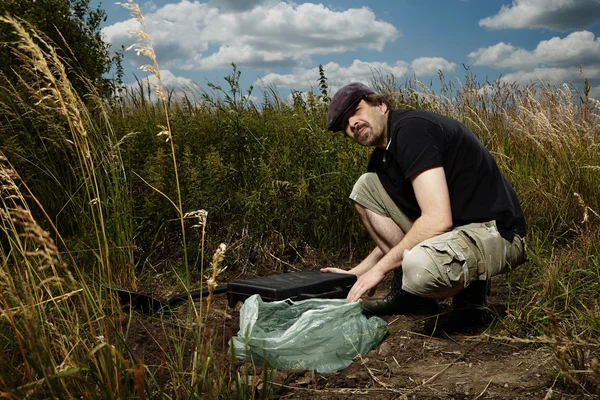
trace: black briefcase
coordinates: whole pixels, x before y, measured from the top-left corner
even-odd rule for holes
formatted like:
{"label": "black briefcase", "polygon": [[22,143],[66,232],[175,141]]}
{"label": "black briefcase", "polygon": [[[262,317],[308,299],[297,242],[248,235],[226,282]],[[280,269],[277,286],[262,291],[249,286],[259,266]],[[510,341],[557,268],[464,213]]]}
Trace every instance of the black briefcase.
{"label": "black briefcase", "polygon": [[[259,294],[264,301],[273,301],[290,299],[295,301],[313,298],[345,298],[356,280],[356,276],[352,274],[338,273],[322,273],[318,271],[297,271],[244,280],[235,281],[218,286],[213,289],[213,294],[227,293],[229,306],[233,308],[239,301],[243,301],[252,295]],[[114,285],[108,289],[117,295],[121,305],[134,309],[143,313],[152,313],[166,311],[186,301],[208,296],[209,290],[205,288],[176,294],[166,299],[155,298],[150,295],[129,291]]]}
{"label": "black briefcase", "polygon": [[243,301],[254,294],[259,294],[264,302],[290,299],[294,301],[316,298],[345,298],[356,280],[356,275],[341,273],[324,273],[317,271],[295,271],[262,277],[230,282],[227,285],[228,305],[233,308],[239,301]]}

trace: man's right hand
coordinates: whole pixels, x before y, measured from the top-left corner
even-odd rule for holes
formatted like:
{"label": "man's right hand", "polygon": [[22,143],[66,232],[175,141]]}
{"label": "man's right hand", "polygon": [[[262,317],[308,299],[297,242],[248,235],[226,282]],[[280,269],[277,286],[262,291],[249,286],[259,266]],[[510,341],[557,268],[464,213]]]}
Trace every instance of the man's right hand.
{"label": "man's right hand", "polygon": [[[337,273],[354,274],[358,276],[358,274],[356,274],[350,271],[341,269],[339,268],[325,267],[327,268],[322,268],[321,267],[320,272],[329,273]],[[374,295],[377,287],[373,287],[368,291],[367,296],[370,297]]]}

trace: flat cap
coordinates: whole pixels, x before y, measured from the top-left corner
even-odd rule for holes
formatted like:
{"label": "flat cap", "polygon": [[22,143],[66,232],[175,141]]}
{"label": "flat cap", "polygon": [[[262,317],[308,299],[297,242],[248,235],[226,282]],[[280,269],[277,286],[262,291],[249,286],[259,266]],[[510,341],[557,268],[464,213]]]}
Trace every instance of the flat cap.
{"label": "flat cap", "polygon": [[369,94],[374,94],[375,92],[367,86],[359,82],[353,82],[339,89],[335,94],[329,106],[327,122],[327,128],[331,131],[335,132],[343,129],[342,120],[345,114],[353,107],[365,96]]}

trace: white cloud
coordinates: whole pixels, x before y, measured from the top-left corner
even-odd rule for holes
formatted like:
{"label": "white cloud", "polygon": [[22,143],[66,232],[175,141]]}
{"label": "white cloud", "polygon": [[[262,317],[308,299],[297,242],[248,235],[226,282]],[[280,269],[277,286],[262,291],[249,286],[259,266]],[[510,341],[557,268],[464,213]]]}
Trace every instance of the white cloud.
{"label": "white cloud", "polygon": [[516,69],[533,67],[537,65],[532,53],[526,50],[513,47],[513,45],[502,42],[486,48],[481,48],[473,52],[468,55],[473,65],[482,65],[505,68],[505,67]]}
{"label": "white cloud", "polygon": [[[161,70],[160,72],[163,85],[166,89],[190,89],[198,86],[192,79],[176,76],[169,70]],[[152,75],[149,79],[154,82],[158,81]]]}
{"label": "white cloud", "polygon": [[589,94],[589,97],[600,101],[600,86],[595,86],[594,88],[593,86]]}
{"label": "white cloud", "polygon": [[209,3],[215,6],[219,6],[225,10],[236,11],[244,11],[249,10],[259,5],[265,5],[276,4],[280,0],[210,0]]}
{"label": "white cloud", "polygon": [[480,26],[493,29],[514,28],[543,28],[561,31],[584,29],[600,22],[600,0],[513,0],[512,5],[503,5],[497,14],[479,21]]}
{"label": "white cloud", "polygon": [[[373,12],[366,7],[335,12],[321,4],[306,3],[300,4],[280,2],[270,0],[249,2],[256,6],[245,11],[233,12],[196,1],[183,0],[178,3],[168,4],[144,16],[160,64],[165,67],[198,70],[229,67],[232,62],[245,66],[269,68],[279,66],[301,65],[310,61],[310,56],[344,52],[361,48],[382,51],[386,43],[393,41],[399,36],[398,30],[391,24],[378,20]],[[135,39],[127,33],[127,28],[136,27],[134,19],[114,24],[103,29],[106,40],[117,48],[131,44]],[[244,5],[241,1],[228,1],[229,6]]]}
{"label": "white cloud", "polygon": [[585,78],[595,81],[600,81],[600,66],[596,66],[588,68],[584,68],[583,73],[580,73],[580,68],[576,66],[577,67],[555,68],[536,68],[530,71],[518,71],[504,75],[502,79],[508,82],[526,83],[531,82],[547,82],[549,81],[555,84],[562,82],[582,83]]}
{"label": "white cloud", "polygon": [[[154,12],[148,13],[144,16],[148,30],[155,52],[162,67],[171,68],[176,67],[198,54],[208,49],[209,42],[205,40],[198,40],[201,34],[201,27],[205,26],[218,17],[219,10],[197,2],[190,2],[185,0],[176,4],[168,4]],[[126,47],[139,40],[127,31],[131,29],[140,29],[140,26],[134,18],[105,27],[102,31],[106,41],[112,44],[114,48],[120,48],[122,44]],[[139,63],[146,63],[147,60],[135,59]],[[125,57],[133,55],[129,53]]]}
{"label": "white cloud", "polygon": [[572,67],[570,68],[535,68],[528,71],[522,70],[507,74],[502,77],[504,81],[521,83],[534,82],[546,82],[550,81],[554,83],[573,81],[579,74],[579,67]]}
{"label": "white cloud", "polygon": [[448,61],[443,58],[439,57],[422,57],[414,60],[411,64],[415,74],[417,77],[430,76],[437,76],[440,69],[444,73],[449,73],[454,72],[457,66],[456,64]]}
{"label": "white cloud", "polygon": [[[497,68],[509,68],[514,71],[504,76],[504,80],[512,82],[527,83],[531,81],[574,82],[579,82],[585,77],[594,82],[600,82],[600,37],[595,38],[593,33],[586,31],[574,32],[563,38],[556,37],[540,42],[535,49],[531,51],[515,47],[510,44],[501,43],[485,48],[481,48],[469,54],[472,65],[487,66]],[[583,74],[580,74],[580,65],[583,69]]]}
{"label": "white cloud", "polygon": [[540,63],[545,64],[564,66],[576,64],[600,64],[600,38],[594,38],[594,33],[587,31],[581,31],[572,33],[563,39],[557,37],[541,42],[534,51],[533,55]]}
{"label": "white cloud", "polygon": [[143,12],[151,11],[155,11],[157,9],[157,5],[151,0],[146,2],[141,5],[141,8]]}
{"label": "white cloud", "polygon": [[[177,97],[181,97],[185,94],[191,95],[193,96],[200,91],[199,87],[192,79],[174,75],[170,70],[161,69],[160,72],[163,88],[166,94]],[[154,84],[158,84],[158,78],[153,75],[149,75],[141,79],[141,83],[145,88],[146,80]],[[139,86],[137,82],[126,85],[130,90],[137,91],[139,90]],[[154,87],[151,87],[152,93],[152,98],[155,102],[157,99]]]}
{"label": "white cloud", "polygon": [[[409,65],[403,61],[399,61],[392,65],[384,62],[366,62],[355,59],[349,67],[344,67],[336,63],[331,62],[323,66],[325,74],[328,80],[329,89],[332,94],[339,88],[351,82],[361,82],[369,84],[374,75],[378,75],[387,76],[392,75],[396,78],[402,77],[410,72]],[[287,88],[300,91],[315,89],[318,84],[319,73],[318,68],[307,69],[303,68],[297,68],[290,74],[278,74],[272,73],[265,75],[262,79],[257,81],[254,85],[273,85],[279,88]]]}

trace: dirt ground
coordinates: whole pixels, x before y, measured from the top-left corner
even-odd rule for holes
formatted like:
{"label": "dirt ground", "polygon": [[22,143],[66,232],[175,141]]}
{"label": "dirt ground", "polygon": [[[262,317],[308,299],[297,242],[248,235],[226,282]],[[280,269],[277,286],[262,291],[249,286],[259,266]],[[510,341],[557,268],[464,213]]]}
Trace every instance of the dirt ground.
{"label": "dirt ground", "polygon": [[[389,333],[376,349],[357,359],[348,367],[338,372],[321,374],[311,371],[276,370],[271,377],[273,392],[270,398],[325,400],[356,398],[383,399],[566,399],[592,398],[579,393],[566,393],[554,382],[553,355],[550,348],[490,338],[490,327],[495,323],[468,329],[448,329],[440,320],[411,316],[384,317],[389,327]],[[132,321],[129,328],[128,342],[136,357],[150,364],[159,364],[163,356],[161,343],[165,341],[163,329],[158,321],[143,317]],[[214,333],[216,355],[222,362],[230,363],[226,352],[228,340],[239,331],[239,303],[233,310],[227,306],[226,295],[214,296],[207,325]],[[507,285],[502,279],[494,281],[489,303],[498,318],[508,318],[505,308]],[[374,297],[382,297],[387,293],[389,282],[381,285]],[[254,382],[260,389],[261,369],[257,368]],[[449,301],[442,303],[442,311],[450,309]],[[243,363],[239,362],[231,368],[241,370]],[[184,315],[184,305],[177,310],[177,314]]]}

